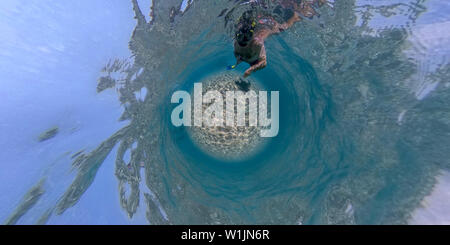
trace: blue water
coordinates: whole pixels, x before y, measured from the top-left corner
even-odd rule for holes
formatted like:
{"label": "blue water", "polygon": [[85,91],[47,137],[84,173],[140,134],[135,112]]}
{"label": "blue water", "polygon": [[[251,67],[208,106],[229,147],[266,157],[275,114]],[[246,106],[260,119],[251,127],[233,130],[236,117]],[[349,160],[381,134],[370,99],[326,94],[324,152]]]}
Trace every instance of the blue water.
{"label": "blue water", "polygon": [[[0,93],[4,99],[0,111],[4,116],[1,121],[0,221],[9,221],[24,202],[28,190],[43,180],[43,194],[13,223],[22,224],[227,224],[391,224],[406,223],[423,198],[430,193],[441,170],[448,170],[449,97],[448,74],[449,37],[445,35],[425,36],[420,33],[436,33],[435,28],[447,27],[449,5],[440,1],[428,1],[397,6],[384,0],[378,4],[392,5],[395,15],[386,18],[378,7],[366,1],[334,1],[333,7],[322,7],[321,17],[299,23],[281,35],[270,37],[266,42],[268,67],[251,75],[267,90],[280,92],[280,130],[277,137],[270,138],[261,151],[243,160],[230,161],[208,155],[191,140],[185,128],[174,127],[170,122],[171,110],[170,95],[177,90],[191,90],[194,83],[223,72],[226,66],[234,63],[229,26],[225,27],[223,18],[216,18],[222,9],[234,3],[197,1],[169,22],[168,9],[183,2],[170,0],[156,3],[154,23],[148,14],[152,1],[85,1],[63,4],[50,1],[42,2],[4,1],[0,6],[0,31],[5,34],[0,40],[0,73],[3,79]],[[43,142],[36,141],[39,134],[55,125],[61,130],[55,137]],[[108,77],[115,81],[113,87],[100,92],[95,90],[100,77]],[[373,11],[374,16],[365,27],[360,13],[365,10]],[[141,9],[144,18],[133,19],[133,5]],[[129,63],[115,68],[109,65],[115,60]],[[242,74],[249,65],[241,64],[234,72]],[[82,149],[81,155],[70,157]]]}

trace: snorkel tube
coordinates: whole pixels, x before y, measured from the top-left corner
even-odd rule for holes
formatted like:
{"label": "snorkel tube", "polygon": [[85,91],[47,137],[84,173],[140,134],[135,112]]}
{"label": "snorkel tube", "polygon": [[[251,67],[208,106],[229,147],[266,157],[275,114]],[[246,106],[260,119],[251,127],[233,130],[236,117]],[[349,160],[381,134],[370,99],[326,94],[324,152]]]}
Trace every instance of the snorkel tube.
{"label": "snorkel tube", "polygon": [[227,65],[227,70],[232,70],[232,69],[236,68],[237,65],[229,65],[228,67]]}

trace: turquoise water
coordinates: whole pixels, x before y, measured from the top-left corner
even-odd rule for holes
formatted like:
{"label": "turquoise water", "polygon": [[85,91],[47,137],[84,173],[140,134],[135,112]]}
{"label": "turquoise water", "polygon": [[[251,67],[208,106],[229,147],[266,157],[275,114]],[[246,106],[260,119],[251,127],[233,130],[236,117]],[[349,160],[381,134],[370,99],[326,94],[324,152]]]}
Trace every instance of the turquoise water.
{"label": "turquoise water", "polygon": [[[22,164],[13,173],[29,173],[27,180],[10,180],[1,191],[12,197],[1,206],[1,217],[6,223],[93,224],[149,223],[156,224],[406,224],[425,196],[430,194],[439,174],[450,167],[448,152],[450,127],[449,96],[448,36],[429,36],[449,25],[448,4],[436,1],[379,1],[336,1],[319,9],[320,17],[298,23],[291,29],[266,41],[268,67],[251,75],[268,91],[280,91],[280,130],[277,137],[270,138],[262,150],[244,160],[232,162],[205,154],[189,137],[185,128],[174,127],[169,120],[174,105],[169,102],[173,91],[192,89],[194,83],[210,76],[224,72],[227,65],[234,63],[231,34],[232,29],[219,14],[224,9],[237,8],[231,17],[232,23],[249,5],[239,5],[242,1],[195,1],[186,9],[187,1],[154,1],[134,1],[121,5],[124,9],[123,34],[113,33],[113,44],[121,43],[123,48],[105,46],[104,57],[96,63],[98,74],[94,72],[67,103],[79,103],[77,113],[54,109],[58,98],[49,103],[49,114],[63,112],[82,122],[78,129],[69,133],[73,125],[54,118],[44,119],[40,131],[55,125],[59,126],[61,133],[26,150],[30,158],[16,158],[25,163],[36,157],[43,162],[31,172],[28,164]],[[119,3],[113,3],[106,13],[110,16],[118,11]],[[170,19],[170,7],[181,8],[183,12]],[[13,195],[6,187],[12,185],[21,190]],[[248,66],[242,63],[235,71],[242,74]],[[96,105],[96,100],[106,101],[112,107]],[[152,22],[148,13],[150,4],[154,4]],[[35,201],[22,201],[31,195]],[[83,94],[81,87],[92,89]],[[66,70],[80,71],[77,66]],[[35,188],[34,192],[26,194],[30,188]],[[82,118],[93,118],[89,123]],[[25,98],[22,103],[32,103]],[[102,8],[102,1],[95,1]]]}

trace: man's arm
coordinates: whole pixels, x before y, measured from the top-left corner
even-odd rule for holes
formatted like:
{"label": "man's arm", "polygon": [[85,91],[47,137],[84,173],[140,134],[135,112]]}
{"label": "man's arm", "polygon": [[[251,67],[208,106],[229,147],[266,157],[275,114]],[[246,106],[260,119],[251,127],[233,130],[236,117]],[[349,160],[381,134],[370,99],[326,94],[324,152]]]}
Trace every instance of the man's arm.
{"label": "man's arm", "polygon": [[276,27],[277,31],[277,32],[281,32],[289,28],[296,22],[301,21],[301,19],[297,12],[294,12],[293,16],[287,21],[285,23],[281,24],[277,23]]}
{"label": "man's arm", "polygon": [[276,24],[272,30],[272,34],[274,34],[282,32],[290,28],[294,23],[302,20],[298,14],[296,13],[298,12],[294,12],[294,15],[287,21],[282,24],[276,22]]}
{"label": "man's arm", "polygon": [[277,34],[286,30],[292,26],[295,22],[301,21],[301,19],[299,15],[295,12],[294,12],[293,16],[287,21],[285,23],[281,24],[276,21],[273,19],[272,19],[275,24],[273,25],[271,29],[262,29],[258,34],[258,38],[262,40],[264,40],[271,35],[276,34]]}
{"label": "man's arm", "polygon": [[257,63],[253,65],[245,71],[244,76],[244,78],[248,77],[253,72],[262,69],[266,67],[267,63],[266,53],[264,44],[262,44],[260,56]]}

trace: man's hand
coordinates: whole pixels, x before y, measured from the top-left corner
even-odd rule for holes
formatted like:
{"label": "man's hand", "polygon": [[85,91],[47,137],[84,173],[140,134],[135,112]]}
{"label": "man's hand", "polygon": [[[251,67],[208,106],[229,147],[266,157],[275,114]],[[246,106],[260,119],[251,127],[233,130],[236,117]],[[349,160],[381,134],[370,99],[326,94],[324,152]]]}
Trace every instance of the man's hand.
{"label": "man's hand", "polygon": [[249,76],[250,76],[251,72],[252,74],[252,69],[250,68],[246,70],[243,77],[246,78]]}

